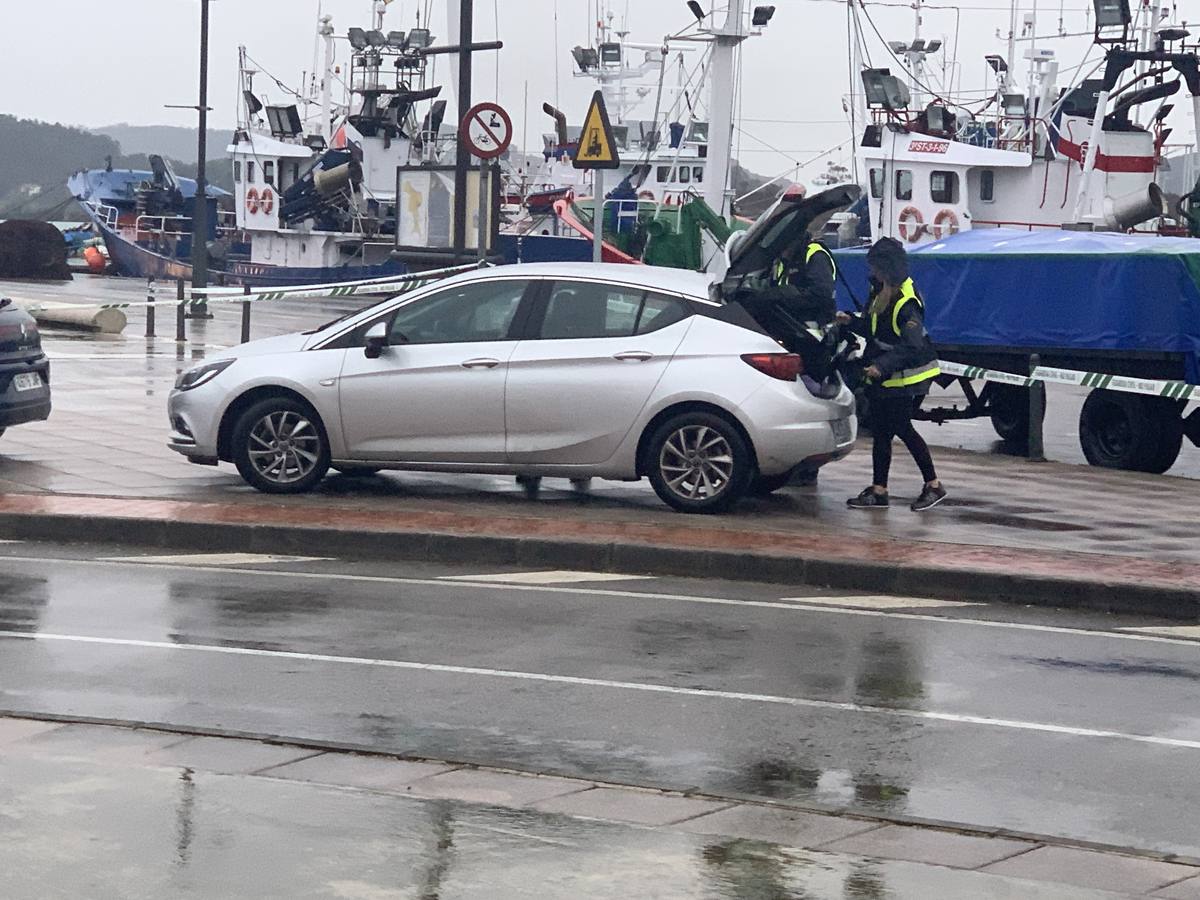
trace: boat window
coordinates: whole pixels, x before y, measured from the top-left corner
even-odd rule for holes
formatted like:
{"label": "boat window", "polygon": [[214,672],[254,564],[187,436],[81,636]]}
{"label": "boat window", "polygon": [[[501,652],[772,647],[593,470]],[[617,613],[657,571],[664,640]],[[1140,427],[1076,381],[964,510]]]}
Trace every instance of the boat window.
{"label": "boat window", "polygon": [[246,181],[250,184],[254,184],[256,180],[255,175],[255,163],[252,161],[247,161],[246,166]]}
{"label": "boat window", "polygon": [[678,170],[678,181],[681,183],[690,183],[690,168],[687,166],[680,166]]}
{"label": "boat window", "polygon": [[657,181],[660,183],[669,183],[671,180],[671,166],[660,166],[657,167]]}
{"label": "boat window", "polygon": [[263,177],[264,183],[274,186],[275,182],[275,163],[272,161],[265,161],[263,164]]}
{"label": "boat window", "polygon": [[936,170],[930,173],[930,193],[933,203],[957,204],[959,200],[959,181],[957,172]]}
{"label": "boat window", "polygon": [[694,166],[693,169],[693,180],[698,183],[701,183],[703,180],[703,174],[704,170],[702,166]]}
{"label": "boat window", "polygon": [[291,179],[293,184],[299,181],[300,177],[300,164],[294,161],[291,165]]}
{"label": "boat window", "polygon": [[879,199],[883,197],[884,193],[884,169],[876,168],[869,169],[870,193],[872,198]]}
{"label": "boat window", "polygon": [[980,200],[984,202],[994,202],[994,170],[981,170],[980,175]]}
{"label": "boat window", "polygon": [[911,200],[913,187],[913,175],[911,170],[897,170],[895,181],[895,197],[899,200]]}
{"label": "boat window", "polygon": [[242,169],[241,162],[235,160],[233,164],[233,175],[235,183],[240,183],[242,175],[241,174]]}

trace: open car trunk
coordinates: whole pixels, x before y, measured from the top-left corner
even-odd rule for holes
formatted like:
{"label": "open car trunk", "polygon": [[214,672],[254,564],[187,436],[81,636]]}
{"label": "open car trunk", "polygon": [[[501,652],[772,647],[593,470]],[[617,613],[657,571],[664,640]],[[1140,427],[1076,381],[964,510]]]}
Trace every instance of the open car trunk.
{"label": "open car trunk", "polygon": [[826,298],[816,303],[795,287],[775,285],[772,275],[776,261],[786,256],[803,262],[805,250],[814,233],[833,213],[847,209],[859,199],[862,190],[856,185],[839,185],[810,196],[801,197],[785,194],[760,216],[750,228],[732,236],[726,246],[727,270],[723,279],[712,286],[713,300],[732,306],[739,306],[769,335],[790,351],[803,356],[806,371],[815,381],[824,382],[833,375],[837,345],[836,330],[832,322],[833,308]]}

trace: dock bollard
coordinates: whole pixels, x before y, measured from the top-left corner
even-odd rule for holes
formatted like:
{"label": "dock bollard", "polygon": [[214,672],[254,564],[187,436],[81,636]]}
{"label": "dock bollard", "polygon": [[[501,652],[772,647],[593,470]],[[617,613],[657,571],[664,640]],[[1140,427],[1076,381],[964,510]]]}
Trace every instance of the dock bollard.
{"label": "dock bollard", "polygon": [[156,325],[155,318],[155,295],[156,289],[155,278],[151,275],[148,279],[147,290],[147,299],[146,328],[145,335],[148,339],[156,337],[155,329]]}
{"label": "dock bollard", "polygon": [[[1039,380],[1030,385],[1028,457],[1029,461],[1045,461],[1043,427],[1046,408],[1046,389],[1044,381]],[[1040,354],[1031,354],[1029,374],[1032,376],[1041,363]]]}
{"label": "dock bollard", "polygon": [[[241,326],[241,343],[247,343],[250,339],[251,301],[245,299],[241,304],[242,309]],[[247,283],[244,287],[244,295],[249,296],[251,291],[250,287]]]}
{"label": "dock bollard", "polygon": [[184,281],[181,277],[176,283],[177,291],[176,339],[177,343],[186,341],[186,308],[185,285]]}

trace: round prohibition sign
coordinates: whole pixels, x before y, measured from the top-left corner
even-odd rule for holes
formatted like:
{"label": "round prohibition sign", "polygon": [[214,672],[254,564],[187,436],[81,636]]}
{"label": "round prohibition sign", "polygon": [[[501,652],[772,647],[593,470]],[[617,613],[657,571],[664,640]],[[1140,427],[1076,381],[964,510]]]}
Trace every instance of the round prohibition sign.
{"label": "round prohibition sign", "polygon": [[467,113],[460,124],[460,130],[471,154],[480,159],[493,159],[501,155],[510,145],[513,132],[512,122],[506,111],[496,103],[485,102],[474,105]]}

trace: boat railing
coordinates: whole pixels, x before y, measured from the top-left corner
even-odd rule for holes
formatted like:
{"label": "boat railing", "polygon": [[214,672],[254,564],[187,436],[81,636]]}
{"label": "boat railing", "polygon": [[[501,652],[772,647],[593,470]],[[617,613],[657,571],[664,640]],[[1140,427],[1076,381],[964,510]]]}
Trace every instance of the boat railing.
{"label": "boat railing", "polygon": [[[180,216],[152,215],[139,215],[135,222],[135,230],[138,234],[159,235],[167,233],[176,234],[189,234],[192,230],[192,221],[190,217]],[[177,227],[168,229],[167,223],[179,223]]]}
{"label": "boat railing", "polygon": [[90,204],[94,212],[104,226],[112,230],[117,230],[119,223],[120,211],[115,207],[95,201],[91,201]]}

